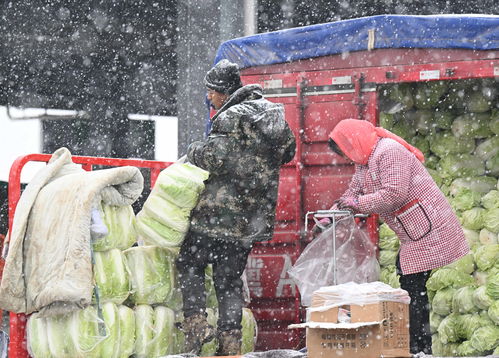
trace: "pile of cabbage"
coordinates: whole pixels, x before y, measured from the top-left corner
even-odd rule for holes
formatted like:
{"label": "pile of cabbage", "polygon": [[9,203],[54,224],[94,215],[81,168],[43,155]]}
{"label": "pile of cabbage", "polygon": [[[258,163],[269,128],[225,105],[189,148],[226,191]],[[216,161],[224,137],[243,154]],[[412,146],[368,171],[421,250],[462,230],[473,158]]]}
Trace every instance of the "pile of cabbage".
{"label": "pile of cabbage", "polygon": [[[420,149],[425,155],[425,165],[437,184],[445,195],[459,218],[471,249],[469,254],[451,265],[433,271],[428,281],[427,286],[431,309],[430,324],[433,337],[433,354],[441,356],[481,356],[489,354],[499,354],[499,246],[498,242],[499,228],[499,82],[493,79],[475,80],[439,81],[401,84],[382,88],[380,100],[382,110],[379,117],[380,125],[399,135]],[[391,240],[395,234],[381,224],[380,229],[380,260],[382,265],[381,280],[396,287],[398,283],[392,257],[395,244]]]}
{"label": "pile of cabbage", "polygon": [[[178,222],[179,218],[174,210],[183,210],[182,220],[187,220],[190,212],[197,202],[199,194],[207,177],[206,172],[189,164],[175,164],[162,171],[146,203],[151,203],[151,197],[170,203],[155,206],[156,202],[149,205],[136,217],[131,206],[116,206],[100,205],[101,214],[109,232],[107,236],[92,242],[93,258],[93,276],[99,295],[99,300],[94,296],[92,305],[67,315],[42,317],[36,312],[30,316],[27,323],[27,344],[30,355],[35,358],[76,358],[80,357],[103,358],[123,358],[132,356],[139,358],[154,358],[174,354],[184,353],[184,336],[177,326],[183,320],[181,291],[178,286],[178,276],[175,266],[181,240],[175,241],[169,236],[162,236],[166,226],[158,222],[146,230],[139,224],[148,218],[153,221],[171,216],[171,223]],[[250,310],[244,309],[242,322],[243,328],[243,340],[242,353],[253,352],[257,334],[256,322]],[[216,327],[218,306],[212,276],[212,267],[208,266],[205,272],[207,309],[209,322]],[[213,356],[219,343],[214,340],[203,345],[202,356]],[[151,230],[155,232],[155,242],[147,236]],[[159,210],[153,216],[150,210]],[[170,211],[163,212],[166,205]],[[161,230],[155,231],[158,226]]]}

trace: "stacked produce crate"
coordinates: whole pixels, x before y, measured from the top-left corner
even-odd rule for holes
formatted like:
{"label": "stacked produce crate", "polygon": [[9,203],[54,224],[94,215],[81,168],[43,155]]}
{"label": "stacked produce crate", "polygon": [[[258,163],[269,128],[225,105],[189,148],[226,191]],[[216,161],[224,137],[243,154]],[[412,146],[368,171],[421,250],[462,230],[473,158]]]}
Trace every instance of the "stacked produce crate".
{"label": "stacked produce crate", "polygon": [[[99,298],[94,294],[94,305],[67,315],[52,317],[41,317],[36,313],[29,317],[27,331],[27,343],[30,354],[35,358],[63,358],[90,357],[121,358],[130,357],[154,358],[184,352],[184,335],[176,326],[182,321],[182,299],[175,264],[180,245],[188,229],[190,212],[195,205],[204,186],[203,181],[209,177],[207,172],[189,164],[174,164],[161,172],[151,193],[144,205],[143,209],[136,217],[131,206],[115,206],[101,205],[101,213],[109,232],[106,237],[91,242],[94,255],[93,274]],[[256,322],[250,310],[243,309],[243,352],[253,351],[256,337]],[[214,327],[217,323],[217,303],[210,266],[206,271],[206,288],[208,320]],[[217,349],[217,341],[214,339],[203,346],[201,356],[213,356]]]}
{"label": "stacked produce crate", "polygon": [[[499,82],[495,79],[467,79],[467,80],[403,83],[382,88],[380,95],[379,124],[399,135],[425,153],[426,167],[449,201],[460,220],[471,249],[470,254],[450,265],[433,271],[427,284],[431,308],[430,324],[433,335],[433,354],[443,356],[480,356],[499,353],[499,181]],[[396,235],[383,223],[380,227],[380,262],[382,266],[381,280],[395,287],[399,285],[395,269]]]}

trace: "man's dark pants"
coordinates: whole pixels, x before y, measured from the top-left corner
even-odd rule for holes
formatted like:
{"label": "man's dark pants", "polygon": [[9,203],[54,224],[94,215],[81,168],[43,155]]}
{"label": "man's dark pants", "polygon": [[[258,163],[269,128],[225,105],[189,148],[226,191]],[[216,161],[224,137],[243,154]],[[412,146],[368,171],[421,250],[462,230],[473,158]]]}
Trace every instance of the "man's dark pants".
{"label": "man's dark pants", "polygon": [[226,239],[216,239],[189,232],[181,247],[176,264],[179,276],[180,286],[182,292],[184,317],[188,317],[196,313],[204,312],[206,307],[205,286],[205,269],[209,263],[213,265],[213,277],[219,308],[218,331],[225,331],[235,329],[241,329],[242,310],[244,302],[243,295],[243,284],[241,276],[245,268],[248,256],[251,250],[251,246],[244,245],[241,241]]}
{"label": "man's dark pants", "polygon": [[426,271],[418,273],[403,275],[400,266],[399,256],[397,256],[396,264],[397,268],[397,272],[400,276],[400,285],[402,289],[406,290],[409,294],[411,301],[409,309],[409,318],[410,324],[409,328],[410,340],[410,351],[414,354],[421,352],[428,354],[432,353],[431,346],[432,348],[431,335],[429,321],[429,303],[426,286],[431,271]]}

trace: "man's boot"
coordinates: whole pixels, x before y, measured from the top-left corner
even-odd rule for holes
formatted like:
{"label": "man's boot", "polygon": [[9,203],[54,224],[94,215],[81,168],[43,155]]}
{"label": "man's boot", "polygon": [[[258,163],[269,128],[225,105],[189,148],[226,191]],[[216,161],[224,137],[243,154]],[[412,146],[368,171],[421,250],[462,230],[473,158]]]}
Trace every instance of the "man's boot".
{"label": "man's boot", "polygon": [[184,319],[180,327],[185,336],[185,353],[193,353],[198,355],[201,349],[203,344],[212,340],[215,336],[215,328],[208,323],[205,315],[201,313],[197,313]]}
{"label": "man's boot", "polygon": [[235,329],[231,330],[218,332],[217,337],[218,335],[218,343],[219,347],[216,354],[218,356],[225,356],[238,355],[240,354],[242,339],[242,334],[241,330]]}

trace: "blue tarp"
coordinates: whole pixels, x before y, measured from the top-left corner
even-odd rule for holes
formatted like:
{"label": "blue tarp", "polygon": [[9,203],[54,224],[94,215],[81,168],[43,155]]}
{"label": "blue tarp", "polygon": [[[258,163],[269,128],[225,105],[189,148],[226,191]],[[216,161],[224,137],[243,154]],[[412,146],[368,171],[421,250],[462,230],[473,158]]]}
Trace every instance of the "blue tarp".
{"label": "blue tarp", "polygon": [[363,50],[367,50],[369,45],[369,31],[372,35],[370,44],[372,49],[395,48],[447,48],[479,50],[492,50],[499,49],[499,16],[491,15],[442,15],[420,16],[398,15],[381,15],[295,28],[238,38],[222,43],[216,54],[215,63],[224,58],[239,64],[241,68],[289,62],[304,59]]}

